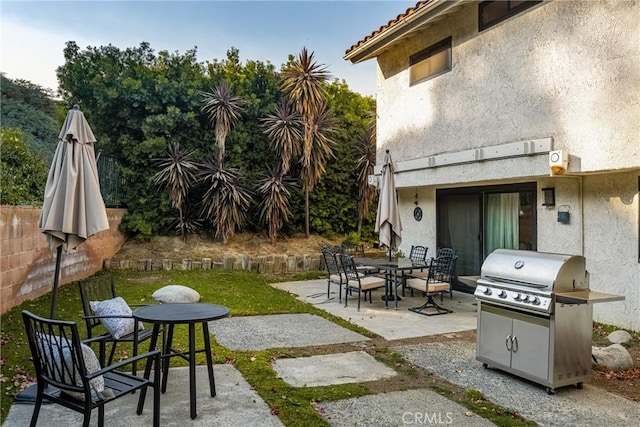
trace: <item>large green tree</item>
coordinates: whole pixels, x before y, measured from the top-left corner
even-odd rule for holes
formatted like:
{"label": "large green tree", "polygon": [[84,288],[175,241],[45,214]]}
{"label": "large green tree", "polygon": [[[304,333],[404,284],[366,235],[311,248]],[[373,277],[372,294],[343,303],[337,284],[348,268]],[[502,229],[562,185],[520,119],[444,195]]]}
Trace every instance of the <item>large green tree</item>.
{"label": "large green tree", "polygon": [[[208,91],[226,81],[232,94],[246,101],[242,115],[225,138],[224,168],[222,172],[210,161],[209,175],[216,174],[228,182],[232,177],[225,171],[237,171],[243,176],[242,185],[257,192],[275,166],[281,164],[283,152],[275,149],[270,136],[266,134],[263,118],[276,114],[276,109],[287,95],[280,86],[283,76],[272,64],[253,60],[241,62],[238,49],[230,48],[225,59],[197,62],[195,49],[183,53],[155,52],[148,43],[141,43],[138,47],[122,49],[112,46],[79,48],[75,42],[68,42],[64,51],[66,63],[57,70],[62,95],[67,107],[79,102],[97,138],[96,150],[120,159],[120,172],[126,183],[124,197],[129,213],[123,222],[123,230],[140,233],[142,237],[171,230],[176,217],[168,192],[158,192],[154,177],[160,170],[156,159],[165,158],[167,147],[179,141],[181,150],[193,153],[194,158],[201,161],[210,157],[211,149],[217,142],[207,114],[202,108],[201,91]],[[334,159],[327,163],[329,151],[320,151],[321,157],[309,157],[314,161],[320,159],[326,171],[320,173],[313,192],[309,194],[310,232],[324,234],[349,232],[356,230],[358,197],[357,172],[354,150],[357,138],[366,129],[368,112],[373,108],[374,100],[351,91],[343,81],[325,82],[326,110],[332,112],[327,117],[335,121],[336,132],[331,136]],[[285,210],[273,210],[271,218],[280,225],[279,234],[290,234],[306,230],[305,194],[288,190],[290,213]],[[267,191],[273,205],[291,178],[298,180],[305,172],[294,147],[290,146],[291,156],[285,181],[272,182],[275,193]],[[248,201],[244,229],[250,231],[268,231],[268,224],[260,220],[265,198],[255,197]],[[185,213],[204,199],[211,186],[197,186],[189,189],[184,203]],[[215,234],[214,226],[208,225],[205,230]],[[228,197],[238,197],[238,193],[228,192]],[[314,139],[319,134],[310,132]]]}

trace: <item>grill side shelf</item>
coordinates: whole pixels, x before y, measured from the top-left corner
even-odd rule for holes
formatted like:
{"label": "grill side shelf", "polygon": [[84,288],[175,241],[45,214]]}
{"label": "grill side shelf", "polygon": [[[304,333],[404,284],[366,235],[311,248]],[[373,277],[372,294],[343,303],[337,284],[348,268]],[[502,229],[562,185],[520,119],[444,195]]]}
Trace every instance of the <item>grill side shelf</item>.
{"label": "grill side shelf", "polygon": [[591,304],[626,300],[624,296],[620,295],[596,292],[588,290],[579,290],[581,291],[561,292],[555,294],[557,303],[568,304]]}

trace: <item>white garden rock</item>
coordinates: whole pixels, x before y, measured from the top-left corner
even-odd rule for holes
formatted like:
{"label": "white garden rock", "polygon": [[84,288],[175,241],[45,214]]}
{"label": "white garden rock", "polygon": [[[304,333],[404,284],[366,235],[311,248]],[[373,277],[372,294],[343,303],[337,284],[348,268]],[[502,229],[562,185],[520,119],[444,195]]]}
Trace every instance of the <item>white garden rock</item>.
{"label": "white garden rock", "polygon": [[608,335],[608,340],[613,343],[616,344],[620,344],[625,343],[631,340],[632,336],[626,331],[622,330],[617,330]]}
{"label": "white garden rock", "polygon": [[598,365],[603,367],[611,371],[621,371],[633,368],[633,361],[630,354],[626,348],[619,344],[613,344],[607,347],[592,347],[592,354],[595,358]]}
{"label": "white garden rock", "polygon": [[155,291],[152,295],[152,297],[155,301],[165,303],[194,303],[200,301],[200,294],[196,291],[188,287],[180,285],[167,285]]}

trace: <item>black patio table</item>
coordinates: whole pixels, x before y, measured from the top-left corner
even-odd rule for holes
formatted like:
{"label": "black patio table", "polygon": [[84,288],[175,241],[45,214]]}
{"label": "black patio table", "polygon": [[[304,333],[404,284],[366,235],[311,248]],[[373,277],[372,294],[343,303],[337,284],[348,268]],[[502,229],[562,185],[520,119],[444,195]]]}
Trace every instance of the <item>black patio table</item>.
{"label": "black patio table", "polygon": [[356,265],[365,265],[377,268],[386,271],[387,285],[385,289],[385,307],[388,307],[389,293],[389,283],[391,283],[394,307],[397,311],[398,307],[398,297],[397,293],[398,277],[398,271],[406,271],[414,269],[419,269],[428,268],[428,263],[425,261],[414,261],[407,257],[392,258],[386,257],[376,257],[372,258],[366,257],[360,257],[358,258],[354,258]]}
{"label": "black patio table", "polygon": [[[195,353],[205,352],[210,388],[210,393],[213,398],[216,394],[208,326],[208,322],[229,316],[229,308],[220,305],[199,303],[168,303],[141,307],[133,312],[133,316],[140,321],[154,324],[150,345],[151,351],[156,348],[161,325],[167,325],[166,337],[162,347],[162,384],[161,389],[162,393],[166,392],[167,381],[170,358],[177,356],[181,357],[189,362],[190,402],[190,415],[192,419],[197,418],[196,403],[196,383],[195,370],[196,366]],[[188,324],[189,343],[188,353],[172,348],[172,342],[175,324]],[[204,349],[195,350],[195,326],[198,322],[202,325],[204,342]],[[149,378],[151,366],[148,361],[144,373],[144,378]],[[144,402],[146,388],[141,391],[143,396],[140,402]]]}

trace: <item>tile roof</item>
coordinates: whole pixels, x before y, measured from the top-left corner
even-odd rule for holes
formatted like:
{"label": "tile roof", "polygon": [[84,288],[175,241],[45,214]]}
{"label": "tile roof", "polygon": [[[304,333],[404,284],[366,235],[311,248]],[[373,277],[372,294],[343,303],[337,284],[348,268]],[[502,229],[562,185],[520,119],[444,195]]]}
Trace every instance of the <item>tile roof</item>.
{"label": "tile roof", "polygon": [[390,20],[387,24],[382,25],[379,29],[375,30],[370,34],[366,36],[355,44],[353,45],[345,51],[345,55],[347,55],[351,52],[369,41],[374,38],[384,33],[392,28],[404,19],[414,14],[421,9],[430,3],[435,0],[424,0],[419,2],[413,7],[409,7],[404,13],[400,14],[394,19]]}

